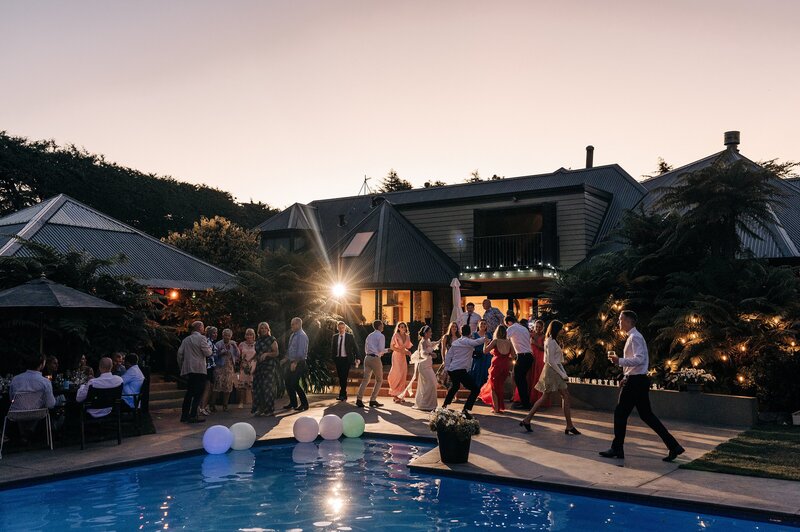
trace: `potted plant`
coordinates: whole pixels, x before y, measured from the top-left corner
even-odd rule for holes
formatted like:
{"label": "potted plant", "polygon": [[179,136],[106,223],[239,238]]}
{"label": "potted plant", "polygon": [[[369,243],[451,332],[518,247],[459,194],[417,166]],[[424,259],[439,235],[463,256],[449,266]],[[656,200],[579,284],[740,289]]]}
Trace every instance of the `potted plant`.
{"label": "potted plant", "polygon": [[444,408],[439,407],[431,414],[429,425],[431,430],[437,433],[441,462],[449,464],[467,463],[468,459],[471,437],[480,433],[480,426],[478,421],[466,415],[462,412],[458,412]]}
{"label": "potted plant", "polygon": [[702,391],[705,383],[717,381],[711,373],[707,372],[703,369],[691,368],[682,368],[676,372],[668,374],[667,381],[674,385],[679,389],[685,385],[687,392],[697,393]]}

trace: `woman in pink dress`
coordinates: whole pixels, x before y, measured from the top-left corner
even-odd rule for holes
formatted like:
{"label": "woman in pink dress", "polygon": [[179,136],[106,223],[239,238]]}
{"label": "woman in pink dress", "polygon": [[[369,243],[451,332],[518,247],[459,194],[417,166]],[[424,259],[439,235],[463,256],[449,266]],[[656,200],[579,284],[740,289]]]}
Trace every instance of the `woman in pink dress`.
{"label": "woman in pink dress", "polygon": [[407,378],[408,364],[407,359],[411,354],[412,343],[410,337],[407,324],[404,322],[399,322],[390,343],[390,348],[392,352],[392,366],[387,378],[389,385],[389,394],[392,396],[395,403],[403,403],[402,395],[406,388],[407,384]]}
{"label": "woman in pink dress", "polygon": [[255,358],[256,354],[255,347],[255,332],[252,328],[248,328],[245,333],[245,340],[238,345],[240,354],[239,361],[239,370],[237,376],[237,393],[240,394],[239,408],[243,408],[247,405],[252,404],[252,398],[253,376],[255,369]]}
{"label": "woman in pink dress", "polygon": [[484,352],[489,352],[493,355],[489,370],[488,379],[481,389],[479,397],[483,403],[492,405],[492,412],[496,413],[503,412],[505,408],[504,400],[505,384],[511,370],[511,361],[516,355],[512,344],[507,338],[507,329],[503,324],[496,328],[493,340],[484,347]]}

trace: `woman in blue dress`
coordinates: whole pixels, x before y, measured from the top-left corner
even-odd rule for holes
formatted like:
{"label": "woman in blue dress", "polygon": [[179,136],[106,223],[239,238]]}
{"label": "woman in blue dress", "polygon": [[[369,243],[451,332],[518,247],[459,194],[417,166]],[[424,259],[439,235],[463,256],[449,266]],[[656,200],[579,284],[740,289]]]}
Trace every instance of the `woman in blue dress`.
{"label": "woman in blue dress", "polygon": [[[487,381],[489,369],[491,364],[492,357],[491,353],[483,353],[483,344],[475,348],[473,355],[472,365],[470,374],[479,388]],[[486,320],[480,320],[477,327],[477,331],[472,334],[472,338],[487,338],[492,341],[492,334],[488,329]]]}

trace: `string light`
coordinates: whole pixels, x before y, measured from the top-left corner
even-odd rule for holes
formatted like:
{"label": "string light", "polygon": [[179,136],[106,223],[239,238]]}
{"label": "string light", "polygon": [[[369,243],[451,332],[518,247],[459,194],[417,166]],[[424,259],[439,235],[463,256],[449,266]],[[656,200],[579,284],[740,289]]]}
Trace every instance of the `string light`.
{"label": "string light", "polygon": [[744,383],[745,379],[746,378],[742,375],[738,375],[737,378],[738,382],[740,383]]}
{"label": "string light", "polygon": [[728,360],[728,356],[727,355],[723,355],[720,357],[722,361],[726,361]]}

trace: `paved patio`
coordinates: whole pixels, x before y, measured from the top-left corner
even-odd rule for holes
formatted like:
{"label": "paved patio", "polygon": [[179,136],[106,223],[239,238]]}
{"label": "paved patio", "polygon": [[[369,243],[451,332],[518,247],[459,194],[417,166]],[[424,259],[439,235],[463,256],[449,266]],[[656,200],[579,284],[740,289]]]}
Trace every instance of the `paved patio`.
{"label": "paved patio", "polygon": [[[441,463],[436,449],[418,458],[410,466],[437,474],[470,474],[519,481],[531,481],[555,487],[628,493],[742,509],[776,512],[800,518],[800,482],[754,478],[677,469],[680,464],[693,460],[739,433],[741,429],[700,426],[696,424],[666,420],[666,424],[688,452],[673,463],[663,463],[665,450],[659,439],[633,415],[629,427],[625,461],[601,459],[596,452],[608,447],[613,432],[610,414],[590,411],[574,411],[575,424],[584,433],[578,437],[563,434],[564,421],[554,407],[535,418],[533,434],[527,434],[517,425],[523,414],[492,415],[487,407],[477,406],[474,412],[482,424],[482,433],[472,440],[470,464],[450,466]],[[183,452],[201,450],[203,430],[213,424],[230,424],[245,420],[253,424],[263,442],[292,437],[292,424],[298,415],[292,412],[273,418],[255,418],[243,409],[232,408],[229,412],[213,414],[205,424],[189,425],[178,423],[179,411],[167,410],[152,412],[158,434],[125,439],[120,447],[112,441],[90,443],[85,451],[72,447],[7,454],[0,462],[0,486],[72,472],[80,472]],[[370,433],[433,438],[426,424],[427,414],[388,401],[383,408],[362,410]],[[327,413],[342,414],[356,409],[350,404],[341,404],[327,396],[311,396],[312,407],[308,414],[318,418]]]}

